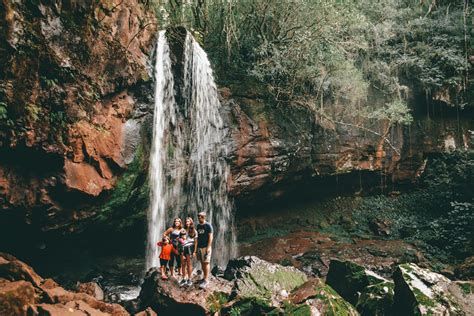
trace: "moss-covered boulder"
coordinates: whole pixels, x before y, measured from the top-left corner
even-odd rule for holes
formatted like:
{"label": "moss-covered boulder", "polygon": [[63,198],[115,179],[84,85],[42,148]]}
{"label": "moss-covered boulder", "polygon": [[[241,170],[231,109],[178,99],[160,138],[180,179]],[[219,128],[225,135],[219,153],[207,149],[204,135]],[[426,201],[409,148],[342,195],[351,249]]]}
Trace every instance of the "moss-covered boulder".
{"label": "moss-covered boulder", "polygon": [[467,314],[457,298],[448,289],[453,286],[453,282],[442,275],[420,267],[413,263],[407,264],[398,265],[393,277],[395,284],[394,306],[396,315],[463,315]]}
{"label": "moss-covered boulder", "polygon": [[392,315],[393,313],[394,287],[394,283],[390,281],[384,281],[379,283],[368,286],[362,290],[357,302],[356,308],[361,315],[368,315],[382,316]]}
{"label": "moss-covered boulder", "polygon": [[450,294],[454,297],[458,305],[463,311],[467,315],[474,315],[474,281],[454,281],[449,285],[448,290]]}
{"label": "moss-covered boulder", "polygon": [[[291,293],[289,297],[289,303],[295,307],[286,308],[285,313],[289,315],[311,315],[344,316],[359,315],[359,314],[352,305],[345,300],[333,289],[329,285],[325,284],[319,279],[315,278],[307,282]],[[290,313],[290,311],[298,311],[298,313]],[[303,307],[304,305],[309,306],[309,309]]]}
{"label": "moss-covered boulder", "polygon": [[369,270],[367,270],[363,267],[351,261],[343,261],[335,259],[332,259],[330,263],[326,283],[330,286],[345,299],[355,306],[358,301],[361,292],[368,286],[387,281],[387,280]]}
{"label": "moss-covered boulder", "polygon": [[307,281],[306,275],[302,272],[292,267],[285,267],[277,264],[273,264],[254,256],[246,256],[230,260],[225,273],[226,278],[235,280],[233,292],[236,296],[243,298],[256,298],[268,300],[277,305],[279,301],[287,297],[290,292]]}

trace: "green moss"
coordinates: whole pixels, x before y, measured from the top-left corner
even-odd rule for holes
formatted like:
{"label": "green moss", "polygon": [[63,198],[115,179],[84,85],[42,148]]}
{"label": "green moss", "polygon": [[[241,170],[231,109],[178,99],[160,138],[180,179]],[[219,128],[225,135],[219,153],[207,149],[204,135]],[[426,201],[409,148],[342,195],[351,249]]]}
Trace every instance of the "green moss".
{"label": "green moss", "polygon": [[465,295],[468,295],[474,293],[474,284],[469,282],[459,282],[457,284],[461,290]]}
{"label": "green moss", "polygon": [[304,304],[300,305],[296,305],[289,302],[284,302],[283,306],[284,310],[284,311],[283,315],[288,316],[311,316],[311,309],[309,305]]}
{"label": "green moss", "polygon": [[299,271],[284,267],[279,267],[275,270],[268,269],[266,265],[262,264],[262,265],[257,264],[244,274],[242,279],[239,280],[238,286],[242,297],[258,297],[269,298],[274,294],[275,290],[279,291],[283,289],[289,292],[307,281],[306,275]]}
{"label": "green moss", "polygon": [[224,293],[220,292],[213,292],[207,299],[207,303],[209,307],[211,314],[213,314],[217,312],[221,309],[224,304],[228,302],[228,295]]}
{"label": "green moss", "polygon": [[254,297],[245,298],[235,303],[230,310],[228,314],[231,316],[240,316],[261,315],[278,315],[279,310],[272,306],[268,300],[260,298]]}
{"label": "green moss", "polygon": [[436,306],[436,302],[435,301],[424,294],[417,288],[413,287],[412,290],[418,303],[426,307],[434,307]]}
{"label": "green moss", "polygon": [[98,212],[97,221],[106,223],[113,226],[119,230],[127,229],[132,226],[137,222],[146,218],[146,209],[148,204],[149,194],[149,189],[147,181],[146,172],[144,169],[144,151],[142,146],[139,146],[136,151],[135,156],[133,161],[119,178],[114,189],[106,202]]}
{"label": "green moss", "polygon": [[318,293],[315,298],[322,302],[323,306],[323,314],[329,316],[345,316],[358,315],[357,311],[354,308],[351,304],[346,301],[333,289],[328,285],[321,282],[315,289]]}

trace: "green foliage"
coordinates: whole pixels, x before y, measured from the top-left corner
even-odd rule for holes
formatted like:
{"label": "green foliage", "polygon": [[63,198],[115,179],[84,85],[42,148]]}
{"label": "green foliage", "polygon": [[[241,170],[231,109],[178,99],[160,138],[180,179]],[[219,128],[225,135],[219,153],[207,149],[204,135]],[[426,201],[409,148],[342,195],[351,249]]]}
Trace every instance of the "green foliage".
{"label": "green foliage", "polygon": [[[406,101],[412,88],[426,93],[427,99],[440,100],[448,104],[463,106],[471,102],[468,94],[473,83],[469,78],[472,68],[467,58],[473,54],[469,43],[472,30],[468,22],[470,10],[465,1],[454,3],[446,1],[373,0],[351,1],[344,0],[274,1],[203,0],[190,2],[166,0],[155,6],[162,27],[184,25],[203,41],[216,70],[217,76],[221,84],[254,80],[260,85],[265,86],[272,98],[280,103],[296,103],[311,107],[335,122],[354,119],[357,114],[358,125],[369,124],[374,120],[388,120],[390,124],[410,124],[411,118]],[[379,100],[375,105],[370,95],[377,95]]]}
{"label": "green foliage", "polygon": [[211,314],[213,314],[220,311],[220,310],[224,304],[228,302],[228,297],[229,296],[224,293],[220,292],[215,292],[209,296],[207,300]]}
{"label": "green foliage", "polygon": [[409,112],[408,106],[405,101],[395,99],[391,102],[386,104],[383,108],[379,108],[367,114],[368,119],[385,120],[392,124],[397,124],[408,125],[412,122],[412,118]]}
{"label": "green foliage", "polygon": [[427,250],[428,254],[446,262],[467,257],[474,251],[474,233],[472,229],[474,225],[474,193],[471,188],[474,181],[474,151],[457,151],[444,154],[430,160],[422,178],[422,189],[406,193],[396,198],[390,198],[382,195],[364,198],[354,212],[355,220],[359,222],[357,229],[369,230],[369,221],[379,218],[387,219],[391,224],[391,238],[403,238],[418,243]]}
{"label": "green foliage", "polygon": [[25,107],[26,112],[30,119],[34,122],[36,122],[39,118],[40,115],[42,111],[42,109],[38,106],[34,104],[28,103]]}
{"label": "green foliage", "polygon": [[4,120],[4,121],[8,119],[8,115],[7,104],[3,103],[5,102],[0,102],[0,120]]}

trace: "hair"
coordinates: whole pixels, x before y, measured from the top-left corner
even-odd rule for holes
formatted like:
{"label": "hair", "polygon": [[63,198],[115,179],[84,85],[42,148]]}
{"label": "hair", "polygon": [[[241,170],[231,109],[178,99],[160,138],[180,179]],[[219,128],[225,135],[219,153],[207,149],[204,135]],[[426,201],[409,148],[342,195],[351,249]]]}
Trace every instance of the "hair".
{"label": "hair", "polygon": [[176,220],[179,220],[180,224],[179,228],[181,229],[183,227],[181,218],[175,218],[173,221],[172,227],[174,228],[178,228],[177,227],[175,224]]}
{"label": "hair", "polygon": [[170,241],[169,237],[165,236],[162,238],[162,242],[168,241],[169,242]]}
{"label": "hair", "polygon": [[186,235],[187,232],[186,229],[184,229],[184,228],[180,230],[180,235]]}
{"label": "hair", "polygon": [[194,222],[192,218],[191,217],[187,217],[185,222],[189,220],[190,221],[190,225],[187,227],[186,228],[188,233],[191,237],[195,237],[195,231]]}

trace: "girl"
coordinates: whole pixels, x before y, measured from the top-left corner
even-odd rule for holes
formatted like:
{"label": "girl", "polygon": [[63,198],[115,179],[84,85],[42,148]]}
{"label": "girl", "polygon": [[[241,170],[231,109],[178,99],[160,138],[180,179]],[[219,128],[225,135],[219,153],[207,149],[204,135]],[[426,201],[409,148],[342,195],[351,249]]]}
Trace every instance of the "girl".
{"label": "girl", "polygon": [[162,248],[161,251],[159,258],[160,258],[160,267],[162,279],[164,280],[168,279],[168,278],[166,274],[166,270],[170,257],[173,247],[170,243],[170,241],[168,237],[163,237],[162,241],[158,242],[157,245]]}
{"label": "girl", "polygon": [[197,232],[194,227],[194,223],[192,219],[188,217],[185,222],[186,232],[186,238],[183,245],[183,257],[184,277],[182,281],[180,282],[180,286],[192,286],[192,273],[193,269],[192,265],[192,261],[195,249],[197,249]]}
{"label": "girl", "polygon": [[180,218],[175,218],[172,227],[168,228],[164,233],[164,237],[169,237],[170,241],[173,246],[173,250],[171,253],[169,265],[170,265],[170,277],[176,278],[174,274],[175,272],[175,265],[178,269],[178,274],[181,275],[181,258],[178,252],[178,240],[180,233],[181,228],[182,230],[182,222]]}

